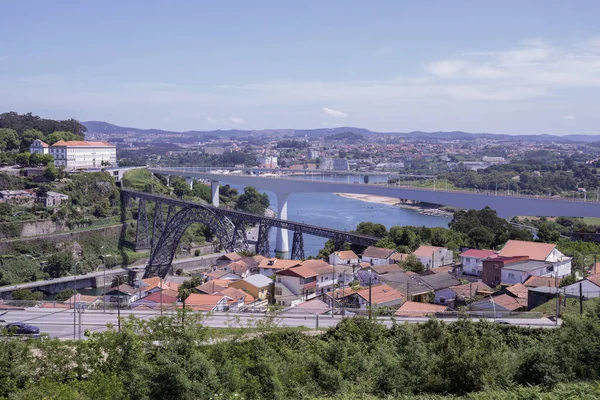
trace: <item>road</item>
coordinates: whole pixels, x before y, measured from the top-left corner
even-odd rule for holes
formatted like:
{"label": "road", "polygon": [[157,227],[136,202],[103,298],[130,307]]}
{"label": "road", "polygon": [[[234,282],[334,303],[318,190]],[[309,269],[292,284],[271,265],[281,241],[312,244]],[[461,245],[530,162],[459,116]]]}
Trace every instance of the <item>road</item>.
{"label": "road", "polygon": [[[39,327],[41,332],[54,338],[65,339],[74,339],[74,315],[72,309],[43,309],[29,308],[28,309],[10,310],[6,311],[0,317],[7,322],[24,322]],[[212,313],[204,322],[204,326],[226,328],[234,328],[252,327],[266,318],[263,314]],[[117,310],[110,310],[105,313],[101,310],[86,310],[81,316],[81,332],[83,339],[85,330],[94,331],[105,331],[108,323],[117,326]],[[274,317],[273,322],[279,327],[297,327],[304,326],[310,328],[317,328],[317,318],[313,315],[301,315],[285,316],[281,315]],[[501,320],[516,326],[539,328],[556,328],[556,323],[546,318],[537,319],[505,318]],[[161,314],[154,311],[140,311],[122,310],[121,314],[122,320],[132,314],[141,319],[153,318]],[[318,328],[325,328],[334,326],[343,318],[337,314],[334,318],[326,315],[318,317]],[[399,322],[419,323],[427,321],[427,318],[395,318]],[[377,318],[387,326],[391,326],[393,321],[388,317]],[[78,313],[76,314],[75,337],[79,337]],[[457,318],[447,318],[445,322],[455,322]]]}

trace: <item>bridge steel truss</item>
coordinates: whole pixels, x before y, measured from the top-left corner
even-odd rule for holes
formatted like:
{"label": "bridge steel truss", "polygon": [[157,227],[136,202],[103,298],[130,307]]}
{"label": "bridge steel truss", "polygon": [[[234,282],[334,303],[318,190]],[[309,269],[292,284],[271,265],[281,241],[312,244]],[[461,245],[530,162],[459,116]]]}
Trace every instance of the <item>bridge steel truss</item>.
{"label": "bridge steel truss", "polygon": [[[151,256],[146,268],[145,277],[157,276],[164,277],[168,274],[180,240],[184,232],[192,223],[199,222],[210,228],[225,251],[248,251],[247,228],[251,226],[258,226],[258,236],[255,249],[257,254],[270,255],[269,228],[283,228],[294,232],[291,256],[295,259],[305,259],[303,235],[307,234],[332,239],[335,243],[335,249],[340,250],[346,242],[363,246],[370,246],[377,242],[378,238],[347,231],[343,231],[243,212],[214,207],[210,205],[195,203],[165,196],[122,189],[121,194],[123,204],[130,204],[131,199],[137,199],[139,204],[136,234],[136,249],[151,249]],[[152,225],[148,222],[147,203],[154,202],[154,211]],[[163,205],[169,206],[167,215],[164,219]]]}

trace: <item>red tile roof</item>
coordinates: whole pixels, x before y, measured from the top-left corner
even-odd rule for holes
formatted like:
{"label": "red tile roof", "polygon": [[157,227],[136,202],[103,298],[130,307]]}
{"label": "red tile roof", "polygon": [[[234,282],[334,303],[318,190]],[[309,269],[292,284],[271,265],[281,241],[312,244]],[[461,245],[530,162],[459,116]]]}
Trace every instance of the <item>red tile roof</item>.
{"label": "red tile roof", "polygon": [[318,274],[313,270],[305,266],[298,266],[294,267],[275,272],[277,275],[288,276],[296,276],[304,278],[316,277]]}
{"label": "red tile roof", "polygon": [[486,250],[470,249],[460,254],[461,257],[470,257],[482,259],[485,259],[492,256],[496,254],[497,253],[493,250]]}
{"label": "red tile roof", "polygon": [[524,283],[525,286],[530,287],[556,287],[556,278],[552,277],[530,276]]}
{"label": "red tile roof", "polygon": [[510,311],[514,311],[519,309],[523,307],[523,305],[514,297],[510,296],[506,294],[504,294],[497,296],[493,297],[493,302],[498,306],[500,306]]}
{"label": "red tile roof", "polygon": [[434,246],[420,245],[413,253],[415,256],[428,257],[432,256],[433,253],[438,250],[443,249],[442,247]]}
{"label": "red tile roof", "polygon": [[349,250],[345,251],[338,251],[334,253],[342,260],[358,259],[358,257],[353,251]]}
{"label": "red tile roof", "polygon": [[527,241],[509,240],[504,247],[499,253],[500,256],[529,256],[530,259],[536,261],[545,261],[552,252],[556,246],[555,244],[551,244]]}
{"label": "red tile roof", "polygon": [[[405,297],[402,293],[385,284],[379,284],[371,287],[371,298],[373,304],[378,304],[385,303],[396,300],[401,300]],[[369,289],[367,288],[356,292],[359,296],[368,301],[369,299]]]}
{"label": "red tile roof", "polygon": [[453,291],[459,296],[465,298],[474,297],[482,293],[491,293],[494,291],[489,286],[482,282],[474,282],[470,284],[465,284],[454,286],[448,287]]}
{"label": "red tile roof", "polygon": [[584,278],[598,286],[600,286],[600,273],[597,273]]}
{"label": "red tile roof", "polygon": [[449,308],[445,306],[426,303],[414,302],[410,301],[406,301],[395,313],[396,316],[405,317],[422,317],[438,313],[444,312],[449,310]]}
{"label": "red tile roof", "polygon": [[49,147],[114,147],[116,146],[107,142],[99,141],[68,141],[60,140]]}

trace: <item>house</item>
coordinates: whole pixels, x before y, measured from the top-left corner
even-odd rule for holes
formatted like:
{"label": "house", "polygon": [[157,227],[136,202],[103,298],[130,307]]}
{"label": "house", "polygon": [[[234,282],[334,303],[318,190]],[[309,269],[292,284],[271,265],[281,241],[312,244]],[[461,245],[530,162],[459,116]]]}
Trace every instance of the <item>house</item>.
{"label": "house", "polygon": [[349,265],[357,265],[360,261],[358,256],[351,250],[345,251],[335,251],[329,255],[329,264],[334,265],[342,265],[340,264]]}
{"label": "house", "polygon": [[46,143],[39,139],[35,139],[30,146],[30,154],[38,153],[39,154],[49,154],[49,148],[50,146]]}
{"label": "house", "polygon": [[63,202],[68,200],[69,196],[59,193],[51,191],[47,191],[44,195],[36,197],[35,202],[42,204],[46,207],[56,207],[60,206]]}
{"label": "house", "polygon": [[306,260],[301,263],[301,265],[310,269],[317,274],[316,279],[316,294],[320,295],[324,293],[332,291],[337,283],[337,275],[334,266],[330,265],[322,260]]}
{"label": "house", "polygon": [[509,240],[503,248],[498,254],[504,257],[527,256],[530,260],[549,263],[552,264],[553,268],[550,275],[560,278],[571,274],[571,258],[564,255],[556,248],[556,244],[551,244],[535,242],[513,240]]}
{"label": "house", "polygon": [[374,246],[370,246],[365,249],[362,255],[361,261],[372,265],[376,265],[389,264],[390,258],[395,251],[394,249],[380,248]]}
{"label": "house", "polygon": [[425,267],[426,269],[430,269],[445,266],[453,263],[453,252],[443,247],[420,245],[413,253]]}
{"label": "house", "polygon": [[250,295],[241,290],[230,287],[227,288],[222,290],[215,294],[227,296],[229,300],[227,303],[228,307],[228,311],[237,312],[243,310],[246,305],[251,304],[255,299]]}
{"label": "house", "polygon": [[528,295],[529,291],[527,287],[521,283],[506,287],[499,293],[505,293],[515,298],[524,309],[527,309],[528,299]]}
{"label": "house", "polygon": [[121,284],[121,285],[113,287],[108,291],[104,295],[105,302],[110,303],[115,303],[119,302],[121,304],[129,304],[137,300],[140,296],[140,290],[125,284]]}
{"label": "house", "polygon": [[278,271],[297,266],[301,265],[301,261],[295,260],[291,260],[272,258],[263,258],[260,262],[258,268],[260,274],[268,277],[274,275]]}
{"label": "house", "polygon": [[230,271],[228,271],[224,269],[217,269],[217,270],[204,274],[208,281],[216,279],[233,281],[241,279],[241,276]]}
{"label": "house", "polygon": [[496,257],[482,260],[482,281],[489,286],[494,287],[502,282],[502,269],[507,265],[508,265],[526,262],[529,260],[528,256],[515,256],[511,257],[503,256],[498,256]]}
{"label": "house", "polygon": [[408,299],[412,301],[426,301],[426,299],[432,291],[430,287],[420,280],[420,276],[411,272],[390,272],[380,277],[380,281],[399,291]]}
{"label": "house", "polygon": [[361,286],[365,286],[369,284],[369,280],[372,284],[376,284],[380,283],[380,279],[382,276],[391,272],[402,272],[404,271],[401,267],[396,264],[381,264],[379,265],[375,265],[362,268],[357,272],[357,277],[359,282]]}
{"label": "house", "polygon": [[318,274],[308,267],[299,265],[295,267],[283,269],[275,273],[274,296],[275,303],[284,306],[293,306],[316,296],[316,279]]}
{"label": "house", "polygon": [[484,250],[470,249],[460,254],[462,268],[464,274],[469,275],[481,277],[482,273],[483,264],[483,260],[487,259],[496,255],[496,252],[492,250]]}
{"label": "house", "polygon": [[395,263],[399,263],[403,261],[405,261],[409,254],[405,253],[394,252],[390,257],[389,260],[390,264]]}
{"label": "house", "polygon": [[238,260],[226,265],[220,268],[232,272],[239,276],[243,279],[250,275],[250,270],[248,266],[244,261],[240,260]]}
{"label": "house", "polygon": [[185,302],[185,306],[197,311],[205,311],[209,312],[220,311],[227,311],[228,307],[228,302],[230,298],[224,295],[213,295],[193,293],[186,298]]}
{"label": "house", "polygon": [[349,308],[357,308],[363,310],[367,310],[369,306],[369,300],[371,300],[371,305],[374,307],[393,307],[400,306],[405,299],[404,295],[397,290],[385,284],[380,284],[369,288],[365,288],[346,296],[345,302]]}
{"label": "house", "polygon": [[162,303],[163,308],[172,306],[176,303],[178,299],[177,295],[168,295],[159,291],[148,295],[131,303],[131,307],[137,309],[141,306],[145,306],[151,309],[161,308],[160,307]]}
{"label": "house", "polygon": [[32,202],[34,199],[34,192],[30,189],[23,190],[0,190],[0,201],[10,204],[23,204]]}
{"label": "house", "polygon": [[[205,282],[205,283],[194,288],[194,290],[200,293],[207,294],[214,294],[219,292],[225,289],[229,286],[229,281],[225,280],[216,279]],[[231,283],[238,282],[236,281]]]}
{"label": "house", "polygon": [[242,290],[252,296],[253,298],[258,299],[265,300],[269,298],[269,293],[271,286],[273,283],[272,279],[260,274],[255,274],[241,280],[230,283],[230,287]]}
{"label": "house", "polygon": [[230,252],[232,253],[228,253],[224,254],[218,258],[217,257],[216,264],[218,266],[226,265],[231,263],[242,259],[242,256],[241,256],[235,252]]}
{"label": "house", "polygon": [[169,282],[158,277],[151,277],[142,279],[139,286],[141,298],[153,293],[167,290],[171,290],[177,292],[180,284]]}
{"label": "house", "polygon": [[79,293],[76,293],[68,299],[62,302],[70,308],[73,308],[74,304],[78,302],[85,302],[87,307],[98,304],[102,302],[102,296],[83,295]]}
{"label": "house", "polygon": [[476,298],[492,294],[495,291],[482,282],[472,282],[472,283],[457,285],[442,289],[435,292],[436,303],[446,305],[452,308],[455,308],[459,306],[470,303]]}
{"label": "house", "polygon": [[400,317],[421,317],[434,316],[439,313],[443,313],[449,311],[449,308],[443,305],[437,305],[428,303],[424,303],[409,301],[405,301],[395,313],[394,315]]}
{"label": "house", "polygon": [[564,293],[568,295],[574,295],[579,296],[581,286],[581,295],[586,299],[595,298],[600,297],[600,272],[589,276],[573,284],[565,286],[563,289]]}
{"label": "house", "polygon": [[530,276],[523,284],[528,287],[557,287],[557,281],[556,277],[548,276]]}
{"label": "house", "polygon": [[329,313],[331,311],[331,307],[325,302],[316,298],[288,308],[283,311],[284,315],[288,314],[290,315],[305,314],[320,315]]}
{"label": "house", "polygon": [[433,291],[434,295],[434,303],[446,305],[446,298],[445,296],[447,292],[445,289],[455,286],[461,285],[459,281],[451,275],[441,273],[443,274],[434,274],[422,276],[415,278],[421,281]]}
{"label": "house", "polygon": [[552,263],[541,261],[531,261],[524,261],[526,262],[512,263],[504,266],[501,271],[501,283],[511,285],[519,283],[524,283],[530,276],[556,276],[555,268]]}
{"label": "house", "polygon": [[108,142],[78,141],[67,141],[61,140],[49,146],[49,152],[54,158],[54,165],[57,167],[63,167],[68,170],[96,168],[100,168],[107,165],[112,166],[117,166],[116,151],[116,147]]}
{"label": "house", "polygon": [[509,312],[523,310],[525,309],[522,304],[518,302],[516,298],[507,294],[503,294],[498,296],[490,296],[486,298],[476,302],[472,303],[469,308],[474,311],[482,311],[505,312]]}

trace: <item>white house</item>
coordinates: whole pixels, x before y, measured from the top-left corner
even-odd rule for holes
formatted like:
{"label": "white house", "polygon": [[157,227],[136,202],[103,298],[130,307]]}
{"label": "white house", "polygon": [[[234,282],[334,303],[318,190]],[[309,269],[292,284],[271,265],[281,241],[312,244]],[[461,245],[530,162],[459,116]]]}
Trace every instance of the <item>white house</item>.
{"label": "white house", "polygon": [[379,248],[374,246],[370,246],[365,249],[362,255],[362,262],[366,263],[370,263],[372,265],[380,265],[389,264],[390,257],[397,251],[393,249]]}
{"label": "white house", "polygon": [[452,264],[453,260],[453,252],[443,247],[421,245],[420,247],[416,249],[413,253],[426,268],[427,269],[437,268],[446,265]]}
{"label": "white house", "polygon": [[350,250],[344,251],[335,251],[329,255],[329,264],[334,265],[358,265],[360,261],[358,256],[354,252]]}
{"label": "white house", "polygon": [[30,146],[30,153],[32,154],[36,153],[41,154],[49,154],[49,148],[50,146],[46,143],[40,140],[41,139],[35,139]]}
{"label": "white house", "polygon": [[63,167],[68,170],[96,168],[100,168],[106,165],[116,166],[117,162],[116,155],[116,147],[108,142],[76,141],[68,141],[60,140],[49,147],[49,154],[53,155],[54,159],[54,163],[56,167]]}
{"label": "white house", "polygon": [[269,277],[273,275],[277,272],[285,269],[300,265],[301,261],[296,260],[292,260],[272,258],[263,258],[259,263],[258,268],[259,274]]}
{"label": "white house", "polygon": [[530,260],[543,262],[552,264],[553,268],[544,274],[532,274],[532,276],[556,276],[560,278],[571,274],[571,258],[564,255],[556,248],[556,244],[551,244],[535,242],[513,240],[509,240],[498,255],[505,257],[528,256]]}
{"label": "white house", "polygon": [[484,250],[470,249],[460,254],[461,259],[461,263],[463,267],[463,273],[467,275],[480,276],[482,275],[482,262],[486,259],[495,255],[495,251],[491,250]]}
{"label": "white house", "polygon": [[596,273],[598,274],[591,275],[580,281],[570,285],[564,287],[564,292],[568,295],[572,295],[579,296],[580,290],[580,284],[581,286],[581,295],[586,299],[600,297],[600,273]]}
{"label": "white house", "polygon": [[299,266],[291,268],[285,269],[275,272],[274,296],[276,304],[284,306],[293,306],[315,297],[317,283],[316,278],[318,274],[311,269],[305,266]]}
{"label": "white house", "polygon": [[542,261],[527,261],[518,263],[506,264],[501,270],[501,282],[504,284],[515,284],[524,283],[530,276],[555,276],[556,274],[554,264]]}

